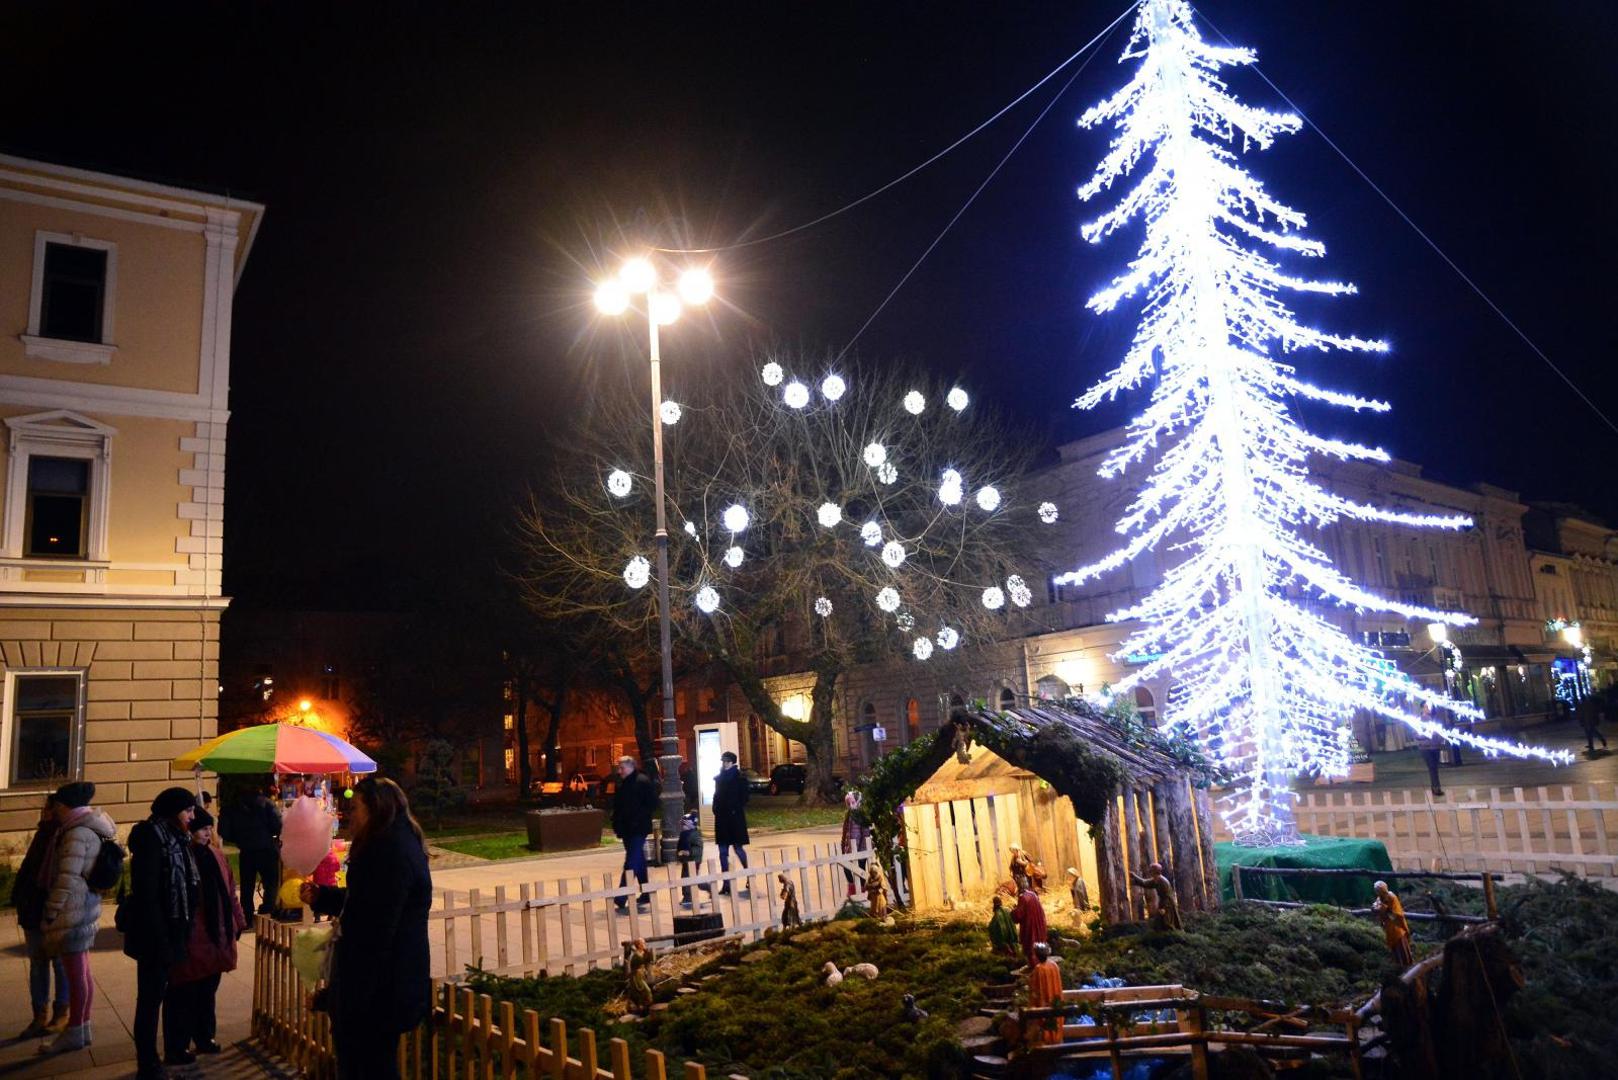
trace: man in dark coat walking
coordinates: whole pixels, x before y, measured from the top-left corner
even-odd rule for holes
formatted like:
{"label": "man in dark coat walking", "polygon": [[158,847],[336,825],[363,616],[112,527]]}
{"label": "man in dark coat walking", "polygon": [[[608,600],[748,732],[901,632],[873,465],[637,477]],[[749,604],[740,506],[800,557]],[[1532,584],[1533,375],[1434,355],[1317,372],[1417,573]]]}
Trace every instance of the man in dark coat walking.
{"label": "man in dark coat walking", "polygon": [[[620,889],[626,884],[629,874],[633,873],[642,888],[636,905],[650,905],[651,896],[644,890],[648,879],[646,856],[646,840],[652,831],[654,816],[660,805],[660,788],[649,774],[639,770],[633,758],[624,755],[618,762],[620,781],[614,796],[612,815],[613,832],[624,844],[625,856],[619,884]],[[614,902],[619,913],[627,912],[627,898],[621,897]]]}
{"label": "man in dark coat walking", "polygon": [[280,883],[278,842],[282,826],[281,816],[262,789],[251,788],[243,791],[235,803],[223,809],[219,821],[219,834],[222,839],[237,846],[239,850],[239,880],[242,910],[249,915],[255,910],[253,900],[256,879],[263,881],[264,901],[256,908],[259,914],[272,914],[278,906],[276,898]]}
{"label": "man in dark coat walking", "polygon": [[[714,840],[718,849],[721,871],[729,871],[729,852],[734,847],[737,860],[743,869],[749,867],[745,847],[750,841],[748,833],[745,809],[750,793],[746,779],[737,766],[737,755],[727,750],[721,756],[722,768],[716,779],[712,808],[714,820]],[[720,895],[728,895],[731,891],[728,879],[720,890]]]}

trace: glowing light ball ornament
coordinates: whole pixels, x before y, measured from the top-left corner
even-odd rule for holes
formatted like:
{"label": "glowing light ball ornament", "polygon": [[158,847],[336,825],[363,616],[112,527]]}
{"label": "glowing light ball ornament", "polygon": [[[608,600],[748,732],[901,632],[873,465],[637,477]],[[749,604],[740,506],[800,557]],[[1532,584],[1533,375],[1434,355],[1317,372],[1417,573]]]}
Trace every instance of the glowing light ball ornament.
{"label": "glowing light ball ornament", "polygon": [[842,510],[836,503],[827,502],[822,504],[817,511],[817,518],[820,525],[827,528],[835,527],[842,519]]}
{"label": "glowing light ball ornament", "polygon": [[863,542],[868,546],[876,546],[882,543],[882,531],[880,525],[874,521],[867,521],[861,528],[860,534]]}
{"label": "glowing light ball ornament", "polygon": [[732,568],[737,568],[741,566],[744,560],[744,550],[739,546],[732,545],[726,552],[723,557],[724,564]]}
{"label": "glowing light ball ornament", "polygon": [[883,611],[889,613],[895,612],[899,608],[901,600],[897,590],[890,586],[882,588],[876,595],[876,605]]}
{"label": "glowing light ball ornament", "polygon": [[743,532],[750,525],[750,515],[748,510],[740,504],[732,504],[722,512],[722,525],[732,534]]}
{"label": "glowing light ball ornament", "polygon": [[969,400],[967,392],[956,386],[950,390],[946,396],[946,404],[956,412],[961,412],[967,407]]}
{"label": "glowing light ball ornament", "polygon": [[626,565],[623,575],[626,584],[632,589],[638,590],[648,585],[650,574],[650,563],[644,556],[636,555],[630,559]]}
{"label": "glowing light ball ornament", "polygon": [[988,610],[999,610],[1004,606],[1005,600],[1004,592],[997,586],[991,586],[983,590],[981,597],[981,603]]}
{"label": "glowing light ball ornament", "polygon": [[660,418],[665,425],[672,426],[678,423],[683,414],[682,406],[673,401],[663,401],[660,406]]}
{"label": "glowing light ball ornament", "polygon": [[953,469],[947,469],[943,471],[941,483],[938,492],[939,499],[946,505],[954,506],[959,504],[962,500],[963,494],[963,481],[960,473]]}
{"label": "glowing light ball ornament", "polygon": [[887,459],[887,450],[882,444],[874,442],[865,447],[861,457],[868,467],[877,468],[884,464]]}
{"label": "glowing light ball ornament", "polygon": [[822,395],[830,402],[837,402],[846,392],[847,387],[844,379],[834,374],[826,376],[821,383],[820,387]]}
{"label": "glowing light ball ornament", "polygon": [[915,625],[915,617],[909,612],[900,612],[896,618],[896,624],[901,631],[907,632],[913,629]]}
{"label": "glowing light ball ornament", "polygon": [[885,564],[891,568],[897,569],[905,562],[907,554],[904,545],[898,541],[889,541],[883,546],[880,557]]}
{"label": "glowing light ball ornament", "polygon": [[821,596],[816,599],[814,603],[814,609],[817,615],[823,618],[828,617],[832,614],[833,608],[832,602],[828,597]]}
{"label": "glowing light ball ornament", "polygon": [[925,661],[932,655],[934,646],[932,640],[924,636],[920,636],[914,639],[912,650],[916,659]]}
{"label": "glowing light ball ornament", "polygon": [[1057,505],[1053,502],[1047,501],[1041,503],[1038,508],[1038,515],[1041,522],[1045,524],[1053,524],[1058,520],[1059,512]]}
{"label": "glowing light ball ornament", "polygon": [[1384,666],[1381,657],[1316,612],[1319,603],[1449,625],[1471,625],[1471,616],[1374,595],[1334,568],[1313,532],[1340,519],[1452,530],[1470,525],[1464,516],[1385,510],[1328,491],[1317,481],[1313,458],[1387,462],[1380,449],[1317,436],[1300,426],[1295,401],[1386,412],[1386,403],[1305,382],[1278,354],[1302,350],[1386,351],[1385,343],[1302,324],[1288,305],[1290,294],[1344,296],[1352,285],[1297,276],[1283,264],[1325,252],[1320,242],[1303,237],[1304,215],[1277,200],[1245,167],[1244,155],[1302,127],[1300,117],[1240,103],[1221,77],[1222,69],[1254,64],[1252,50],[1204,41],[1188,0],[1142,0],[1122,59],[1135,64],[1129,83],[1081,116],[1080,125],[1110,129],[1110,145],[1079,196],[1115,200],[1081,231],[1093,243],[1125,228],[1141,231],[1141,246],[1122,272],[1087,302],[1099,314],[1130,300],[1140,306],[1139,322],[1121,362],[1075,402],[1087,410],[1145,385],[1151,399],[1098,469],[1109,479],[1149,461],[1119,528],[1122,547],[1055,580],[1080,585],[1170,541],[1176,560],[1146,597],[1107,616],[1137,626],[1115,654],[1152,656],[1111,689],[1119,695],[1173,676],[1163,718],[1197,732],[1236,779],[1222,813],[1239,844],[1299,844],[1291,784],[1297,773],[1343,775],[1349,764],[1336,732],[1361,711],[1494,754],[1568,761],[1572,757],[1422,720],[1413,708],[1421,703],[1479,720],[1478,709]]}
{"label": "glowing light ball ornament", "polygon": [[885,485],[891,485],[896,482],[898,475],[896,466],[891,462],[885,462],[877,468],[876,472],[878,480]]}
{"label": "glowing light ball ornament", "polygon": [[943,626],[936,635],[936,641],[939,647],[947,651],[954,649],[959,642],[960,638],[959,632],[948,626]]}
{"label": "glowing light ball ornament", "polygon": [[924,396],[918,391],[912,390],[905,395],[902,401],[903,408],[912,415],[919,415],[925,410],[926,404]]}
{"label": "glowing light ball ornament", "polygon": [[773,387],[781,384],[785,377],[783,369],[779,363],[772,361],[762,366],[761,377],[766,386]]}
{"label": "glowing light ball ornament", "polygon": [[1032,592],[1020,575],[1011,575],[1006,582],[1006,591],[1013,604],[1019,607],[1028,607],[1032,600]]}
{"label": "glowing light ball ornament", "polygon": [[810,399],[810,393],[807,386],[795,380],[785,386],[783,392],[783,402],[793,409],[802,409],[807,405]]}
{"label": "glowing light ball ornament", "polygon": [[720,598],[716,589],[711,586],[702,586],[695,595],[695,607],[704,614],[711,614],[719,608]]}
{"label": "glowing light ball ornament", "polygon": [[607,488],[610,494],[620,498],[628,496],[631,492],[633,485],[631,476],[626,470],[618,469],[609,473],[607,480]]}
{"label": "glowing light ball ornament", "polygon": [[1001,496],[997,488],[991,485],[986,485],[978,490],[975,498],[978,506],[985,512],[993,512],[1001,505]]}

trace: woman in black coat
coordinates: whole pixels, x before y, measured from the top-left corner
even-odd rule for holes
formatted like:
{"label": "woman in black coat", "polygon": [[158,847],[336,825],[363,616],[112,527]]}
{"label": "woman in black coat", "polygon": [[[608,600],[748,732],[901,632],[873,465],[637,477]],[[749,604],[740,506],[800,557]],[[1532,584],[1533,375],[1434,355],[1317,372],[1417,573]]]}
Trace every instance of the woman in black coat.
{"label": "woman in black coat", "polygon": [[409,810],[404,792],[391,779],[367,778],[355,785],[351,822],[353,837],[349,855],[346,889],[305,884],[301,895],[314,912],[338,918],[329,984],[316,995],[315,1007],[331,1014],[340,1080],[388,1080],[398,1077],[397,1050],[400,1035],[414,1028],[427,1016],[431,1001],[428,919],[432,888],[423,833]]}
{"label": "woman in black coat", "polygon": [[[721,872],[729,871],[729,851],[734,848],[737,860],[744,870],[748,867],[745,845],[750,842],[745,811],[750,792],[747,781],[737,766],[737,757],[733,752],[725,751],[721,758],[722,768],[716,779],[712,809],[714,820],[714,840],[718,848]],[[720,890],[720,895],[728,895],[731,891],[728,879]]]}
{"label": "woman in black coat", "polygon": [[[196,797],[184,787],[163,789],[153,801],[149,818],[135,825],[129,836],[130,889],[118,908],[117,927],[124,935],[123,952],[137,962],[137,995],[132,1034],[136,1049],[138,1078],[165,1077],[164,1061],[157,1053],[158,1025],[172,967],[185,959],[199,891],[199,875],[190,853],[189,825],[196,809]],[[170,1064],[182,1065],[194,1060],[184,1047],[165,1045],[165,1056]]]}

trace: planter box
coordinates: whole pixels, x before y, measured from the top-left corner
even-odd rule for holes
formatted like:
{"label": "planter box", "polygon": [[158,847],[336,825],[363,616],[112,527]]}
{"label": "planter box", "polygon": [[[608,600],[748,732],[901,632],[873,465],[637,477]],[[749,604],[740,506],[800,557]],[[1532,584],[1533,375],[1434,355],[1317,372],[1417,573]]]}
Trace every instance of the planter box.
{"label": "planter box", "polygon": [[526,811],[525,818],[529,848],[538,851],[557,851],[593,849],[599,846],[606,816],[604,811],[593,809],[548,809]]}

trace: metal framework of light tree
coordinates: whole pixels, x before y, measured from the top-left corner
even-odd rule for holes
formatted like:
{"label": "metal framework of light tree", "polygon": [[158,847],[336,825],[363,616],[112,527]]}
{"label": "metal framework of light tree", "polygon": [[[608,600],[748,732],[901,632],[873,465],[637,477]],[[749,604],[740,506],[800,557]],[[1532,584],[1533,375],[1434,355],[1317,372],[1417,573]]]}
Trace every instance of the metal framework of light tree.
{"label": "metal framework of light tree", "polygon": [[1081,584],[1161,545],[1185,552],[1144,600],[1109,615],[1111,621],[1139,621],[1119,652],[1158,655],[1115,689],[1171,675],[1165,719],[1194,728],[1239,778],[1224,815],[1239,840],[1258,844],[1299,842],[1291,807],[1291,780],[1299,772],[1342,775],[1348,767],[1348,718],[1361,709],[1483,751],[1564,761],[1568,755],[1455,729],[1411,711],[1423,703],[1474,719],[1478,710],[1396,672],[1317,611],[1321,602],[1428,622],[1467,626],[1473,617],[1376,596],[1341,574],[1308,533],[1343,518],[1453,531],[1471,524],[1462,516],[1405,513],[1361,504],[1326,490],[1309,475],[1312,456],[1385,463],[1385,451],[1312,434],[1297,422],[1288,403],[1301,399],[1358,410],[1387,411],[1386,403],[1313,385],[1275,355],[1301,349],[1385,352],[1386,344],[1300,324],[1284,297],[1291,293],[1344,295],[1354,286],[1293,275],[1273,257],[1321,256],[1320,242],[1301,236],[1305,217],[1273,197],[1241,164],[1240,153],[1300,128],[1299,117],[1244,105],[1220,79],[1221,69],[1254,63],[1253,51],[1204,42],[1186,0],[1142,0],[1122,61],[1137,64],[1129,84],[1081,116],[1081,126],[1110,125],[1116,133],[1081,196],[1088,201],[1128,176],[1134,184],[1082,232],[1091,243],[1139,221],[1145,238],[1127,269],[1088,301],[1099,314],[1142,295],[1140,325],[1122,362],[1075,402],[1087,409],[1155,378],[1147,407],[1129,424],[1125,441],[1102,462],[1101,476],[1150,465],[1142,488],[1116,526],[1126,541],[1108,556],[1057,578],[1060,584]]}

